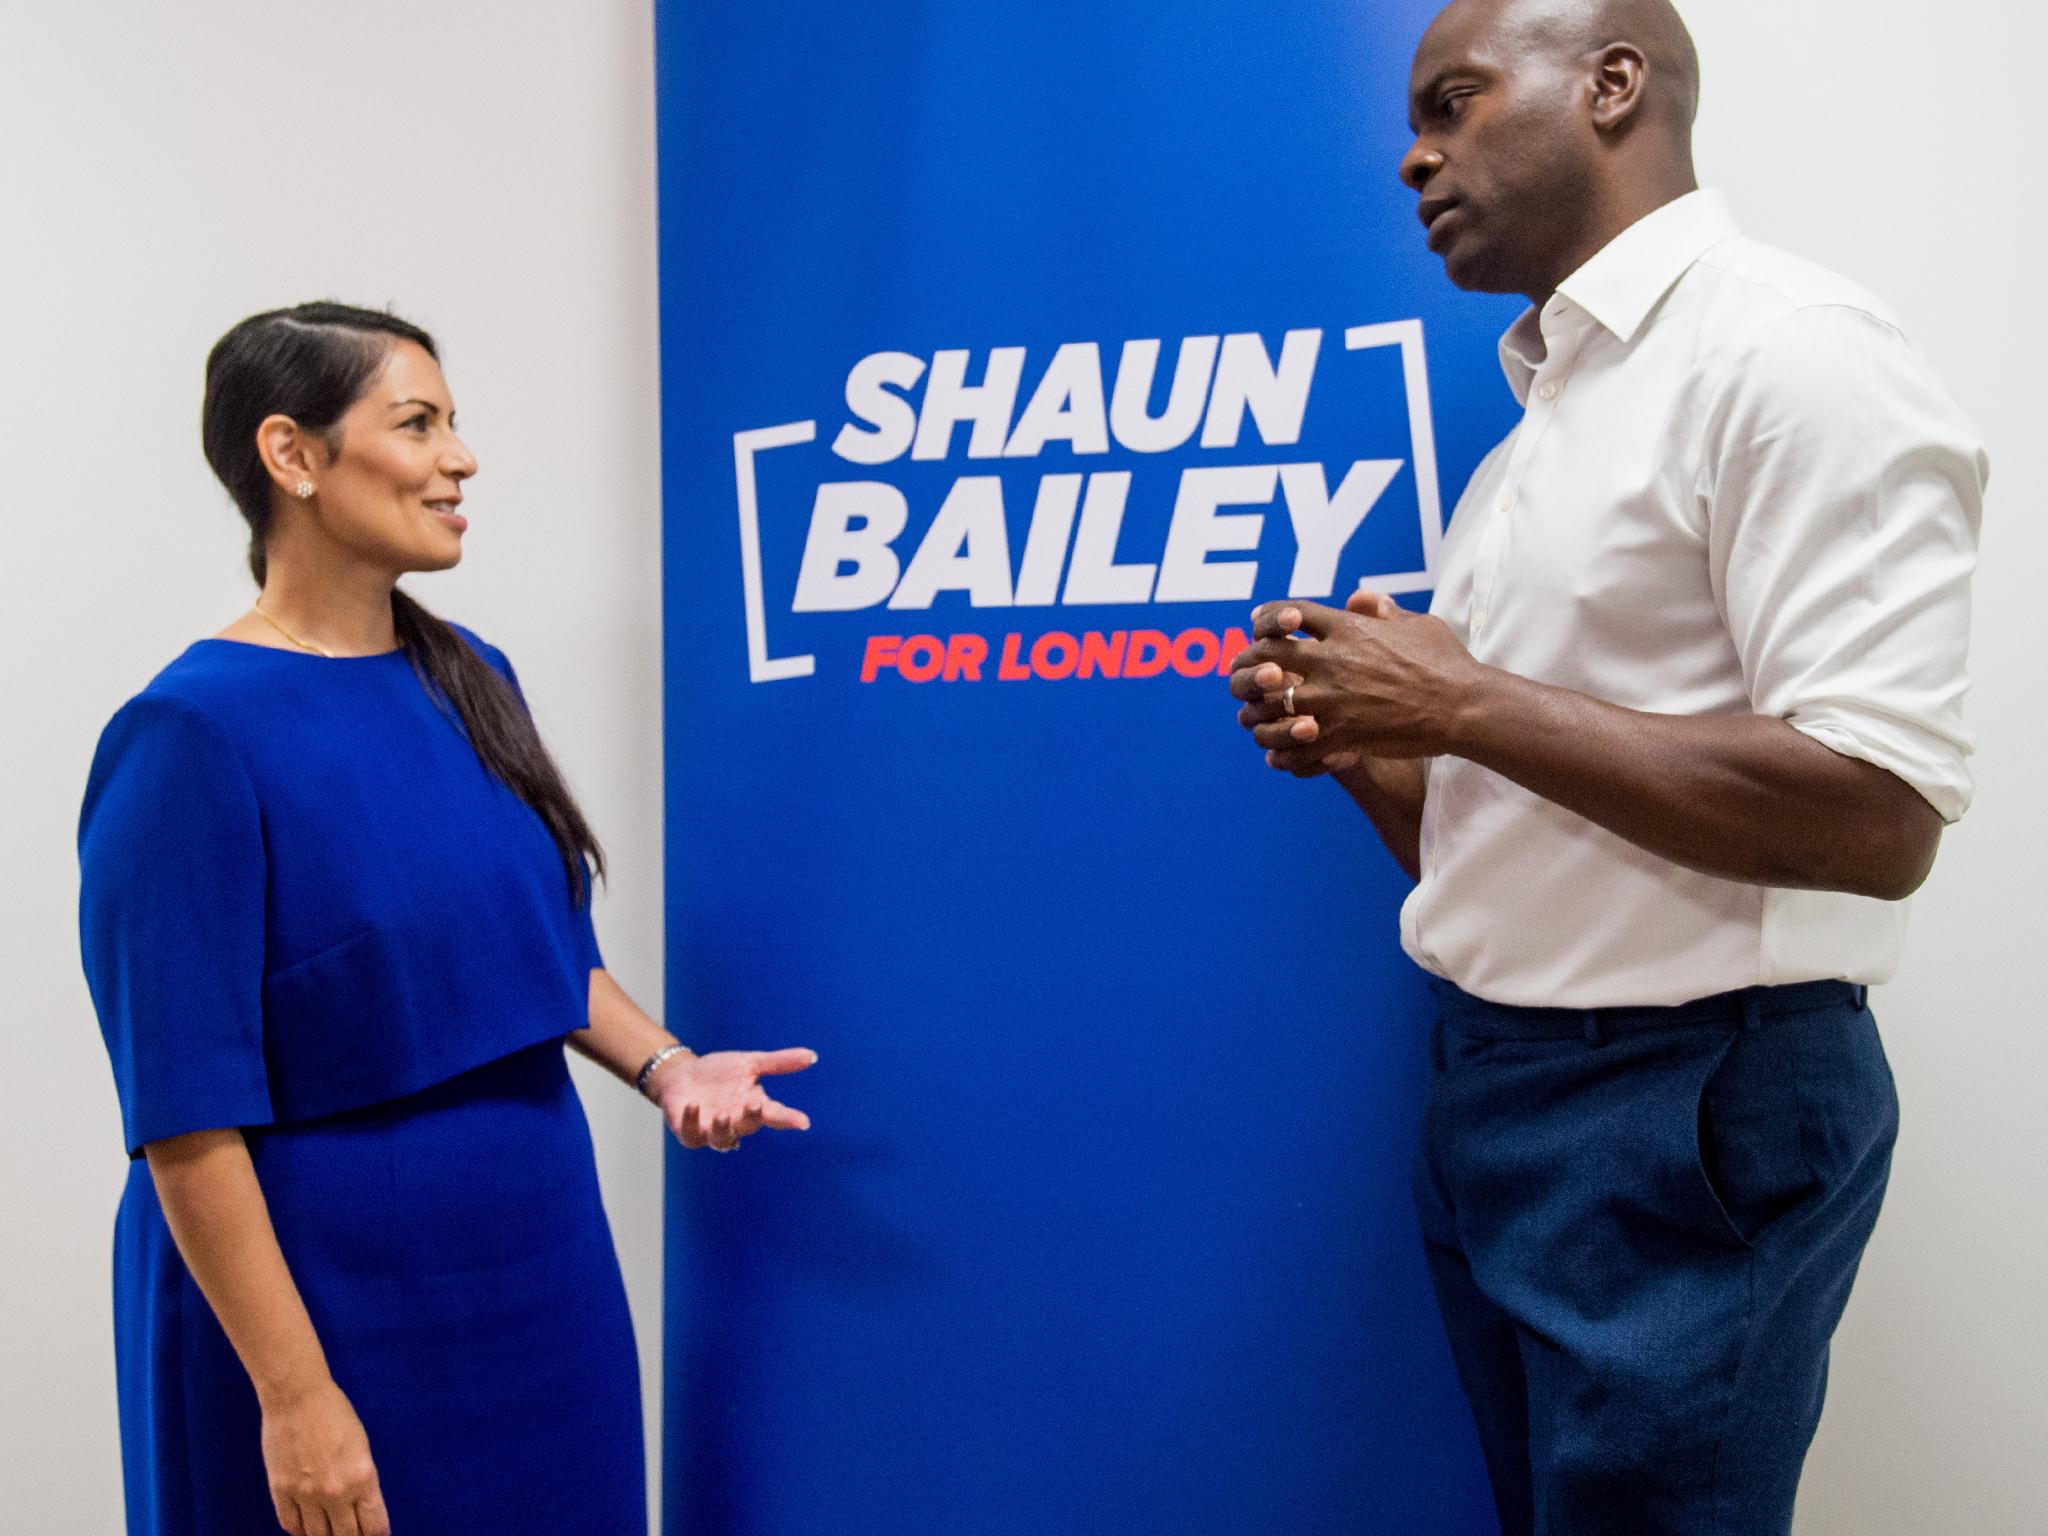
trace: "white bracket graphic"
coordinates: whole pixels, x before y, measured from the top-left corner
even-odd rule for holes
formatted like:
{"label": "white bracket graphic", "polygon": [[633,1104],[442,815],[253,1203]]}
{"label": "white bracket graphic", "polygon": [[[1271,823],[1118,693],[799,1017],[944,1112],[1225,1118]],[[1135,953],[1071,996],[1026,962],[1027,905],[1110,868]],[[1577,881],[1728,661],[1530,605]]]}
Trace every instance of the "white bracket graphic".
{"label": "white bracket graphic", "polygon": [[809,676],[815,672],[815,655],[772,658],[767,654],[766,616],[755,461],[758,452],[812,442],[817,437],[817,423],[812,420],[742,431],[734,435],[734,454],[737,486],[750,679],[756,683]]}
{"label": "white bracket graphic", "polygon": [[1411,319],[1352,327],[1345,332],[1347,351],[1399,345],[1401,352],[1424,561],[1424,570],[1362,578],[1360,585],[1392,596],[1433,589],[1444,530],[1422,320]]}

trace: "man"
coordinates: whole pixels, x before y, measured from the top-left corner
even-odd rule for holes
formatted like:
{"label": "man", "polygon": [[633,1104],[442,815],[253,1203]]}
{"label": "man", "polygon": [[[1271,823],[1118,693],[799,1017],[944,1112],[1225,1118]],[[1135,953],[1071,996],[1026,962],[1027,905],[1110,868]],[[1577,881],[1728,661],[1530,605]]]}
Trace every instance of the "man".
{"label": "man", "polygon": [[1530,299],[1500,350],[1524,418],[1476,471],[1448,533],[1429,617],[1361,592],[1341,611],[1298,601],[1264,605],[1231,680],[1243,721],[1278,769],[1338,777],[1418,884],[1401,913],[1404,947],[1433,977],[1441,1004],[1415,1189],[1432,1273],[1507,1533],[1784,1533],[1822,1401],[1828,1347],[1881,1201],[1897,1119],[1891,1079],[1863,994],[1898,963],[1903,907],[1971,793],[1960,705],[1985,461],[1971,429],[1882,306],[1842,278],[1739,237],[1720,198],[1697,190],[1690,149],[1698,66],[1686,28],[1664,0],[1458,0],[1428,28],[1411,72],[1413,144],[1400,169],[1454,283]]}

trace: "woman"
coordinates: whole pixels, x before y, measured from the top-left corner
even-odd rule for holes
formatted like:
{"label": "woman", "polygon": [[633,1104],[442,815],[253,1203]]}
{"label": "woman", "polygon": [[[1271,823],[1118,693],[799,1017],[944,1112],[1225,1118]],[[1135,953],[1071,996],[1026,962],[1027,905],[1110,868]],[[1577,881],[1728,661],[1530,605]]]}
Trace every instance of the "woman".
{"label": "woman", "polygon": [[280,1527],[296,1536],[542,1532],[643,1536],[646,1523],[637,1363],[618,1265],[601,1207],[587,1128],[563,1058],[564,1040],[657,1102],[683,1145],[729,1151],[759,1127],[807,1128],[806,1116],[769,1098],[760,1077],[810,1065],[810,1051],[690,1053],[635,1006],[603,969],[588,906],[601,851],[535,731],[511,666],[497,649],[428,613],[394,584],[404,572],[450,568],[461,558],[463,484],[474,472],[429,335],[384,313],[317,303],[252,317],[228,331],[209,356],[202,432],[207,457],[251,527],[250,566],[262,592],[250,612],[173,660],[104,730],[80,826],[83,958],[120,1092],[131,1169],[115,1232],[117,1366],[130,1536],[225,1536]]}

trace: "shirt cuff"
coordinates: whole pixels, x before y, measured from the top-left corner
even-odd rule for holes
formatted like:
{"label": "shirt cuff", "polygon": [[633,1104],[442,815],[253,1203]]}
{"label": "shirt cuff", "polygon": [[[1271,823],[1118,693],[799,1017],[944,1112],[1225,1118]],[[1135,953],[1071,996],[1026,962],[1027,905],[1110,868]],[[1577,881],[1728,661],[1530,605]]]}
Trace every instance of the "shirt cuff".
{"label": "shirt cuff", "polygon": [[1949,825],[1959,820],[1972,802],[1974,783],[1966,764],[1968,745],[1949,742],[1900,721],[1879,715],[1850,716],[1832,711],[1826,714],[1793,718],[1787,723],[1839,754],[1885,769],[1920,793]]}

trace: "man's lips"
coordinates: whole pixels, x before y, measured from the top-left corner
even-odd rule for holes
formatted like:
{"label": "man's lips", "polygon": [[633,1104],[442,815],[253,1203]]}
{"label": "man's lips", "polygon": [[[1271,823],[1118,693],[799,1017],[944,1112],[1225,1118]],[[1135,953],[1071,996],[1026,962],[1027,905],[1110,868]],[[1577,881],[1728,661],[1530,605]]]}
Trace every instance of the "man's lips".
{"label": "man's lips", "polygon": [[1428,231],[1427,240],[1430,249],[1435,250],[1442,232],[1446,227],[1446,216],[1454,212],[1461,206],[1456,199],[1445,197],[1425,198],[1418,206],[1418,216]]}

